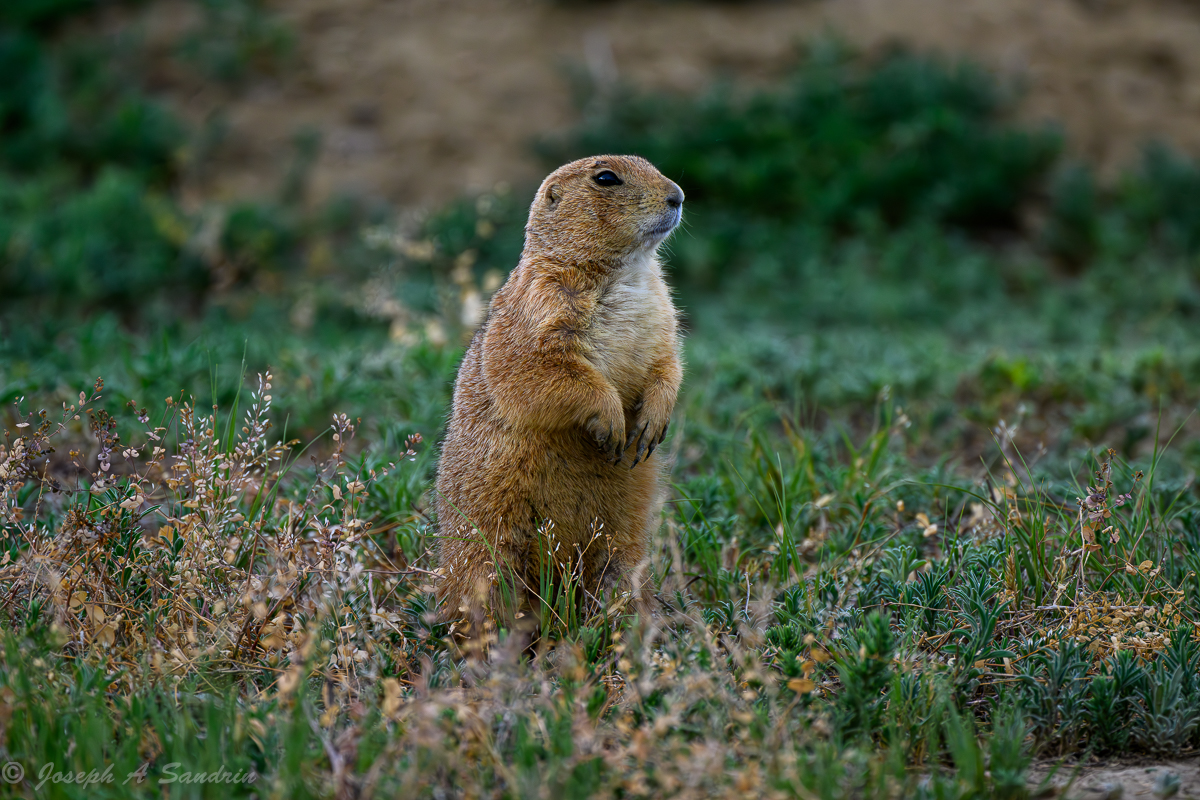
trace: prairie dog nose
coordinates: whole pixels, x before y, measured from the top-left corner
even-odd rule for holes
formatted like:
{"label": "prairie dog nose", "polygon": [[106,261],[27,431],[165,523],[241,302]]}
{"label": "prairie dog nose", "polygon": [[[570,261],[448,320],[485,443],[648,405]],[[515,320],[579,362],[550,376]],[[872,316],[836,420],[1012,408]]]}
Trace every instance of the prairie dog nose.
{"label": "prairie dog nose", "polygon": [[666,201],[669,206],[673,208],[680,208],[684,200],[684,194],[681,188],[677,185],[672,183],[672,189],[666,198]]}

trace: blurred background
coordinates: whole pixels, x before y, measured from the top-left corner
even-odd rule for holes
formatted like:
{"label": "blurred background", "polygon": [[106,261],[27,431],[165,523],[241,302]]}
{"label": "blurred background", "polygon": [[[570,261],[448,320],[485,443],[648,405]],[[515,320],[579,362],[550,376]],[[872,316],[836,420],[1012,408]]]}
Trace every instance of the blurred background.
{"label": "blurred background", "polygon": [[[688,192],[684,225],[665,256],[688,330],[689,371],[683,417],[695,434],[677,456],[686,471],[764,421],[870,426],[880,413],[904,414],[914,455],[973,464],[1011,444],[1049,460],[1108,445],[1131,457],[1153,448],[1156,430],[1188,425],[1200,386],[1200,165],[1200,5],[1184,0],[814,0],[799,2],[654,2],[311,0],[5,0],[0,15],[0,399],[59,403],[104,376],[110,404],[159,402],[180,390],[227,404],[246,374],[274,367],[277,407],[292,429],[315,436],[336,410],[365,418],[371,441],[394,448],[414,431],[437,437],[461,346],[519,254],[525,213],[535,183],[558,163],[598,151],[644,154]],[[1172,458],[1183,481],[1200,455],[1187,436]]]}

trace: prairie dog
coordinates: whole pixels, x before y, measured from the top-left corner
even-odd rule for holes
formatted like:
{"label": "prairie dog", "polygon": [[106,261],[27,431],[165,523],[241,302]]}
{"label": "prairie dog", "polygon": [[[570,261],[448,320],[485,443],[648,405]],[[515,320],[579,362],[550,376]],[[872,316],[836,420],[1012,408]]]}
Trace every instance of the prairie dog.
{"label": "prairie dog", "polygon": [[490,302],[487,318],[470,343],[457,375],[451,416],[438,467],[435,504],[440,541],[439,588],[443,619],[482,619],[482,615],[535,609],[547,575],[572,574],[576,587],[593,601],[615,588],[644,608],[641,572],[665,497],[664,464],[655,449],[665,437],[683,374],[676,314],[656,251],[681,220],[684,191],[641,157],[602,155],[563,165],[544,180],[531,206],[520,262]]}

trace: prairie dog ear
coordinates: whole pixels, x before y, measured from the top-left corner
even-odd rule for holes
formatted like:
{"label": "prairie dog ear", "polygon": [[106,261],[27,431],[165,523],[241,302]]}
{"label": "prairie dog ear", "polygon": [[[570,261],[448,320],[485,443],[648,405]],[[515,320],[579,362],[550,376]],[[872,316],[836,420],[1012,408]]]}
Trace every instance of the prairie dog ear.
{"label": "prairie dog ear", "polygon": [[562,196],[562,187],[558,184],[553,184],[546,190],[546,197],[549,205],[553,207],[558,203]]}

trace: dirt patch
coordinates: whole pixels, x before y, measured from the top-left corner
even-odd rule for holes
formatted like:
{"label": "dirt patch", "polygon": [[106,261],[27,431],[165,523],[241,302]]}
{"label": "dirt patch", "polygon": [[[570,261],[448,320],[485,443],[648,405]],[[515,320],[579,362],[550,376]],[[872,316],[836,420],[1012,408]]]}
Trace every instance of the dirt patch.
{"label": "dirt patch", "polygon": [[[1200,4],[1168,0],[824,0],[752,3],[630,2],[558,4],[542,0],[289,0],[276,8],[297,35],[295,64],[278,77],[258,79],[235,93],[197,84],[164,67],[153,83],[183,114],[198,123],[219,113],[227,121],[227,135],[212,168],[191,179],[186,192],[194,198],[263,195],[279,185],[295,132],[306,127],[322,133],[323,148],[313,171],[313,192],[320,198],[341,191],[377,196],[403,207],[429,206],[496,183],[535,181],[545,170],[529,152],[530,139],[567,127],[578,118],[566,72],[570,64],[599,78],[677,90],[698,90],[719,74],[759,82],[787,72],[799,42],[832,29],[868,51],[896,43],[972,56],[1028,87],[1020,112],[1026,119],[1061,121],[1074,152],[1111,170],[1132,160],[1146,139],[1160,138],[1200,155]],[[138,18],[149,39],[163,47],[194,19],[187,5],[171,1],[148,5]]]}
{"label": "dirt patch", "polygon": [[[1060,767],[1049,785],[1058,788],[1053,794],[1081,800],[1129,800],[1140,797],[1147,799],[1172,797],[1182,799],[1200,796],[1200,759],[1193,759],[1156,763],[1130,761],[1081,765],[1066,765]],[[1040,762],[1031,771],[1031,786],[1037,786],[1054,768],[1053,762]]]}

